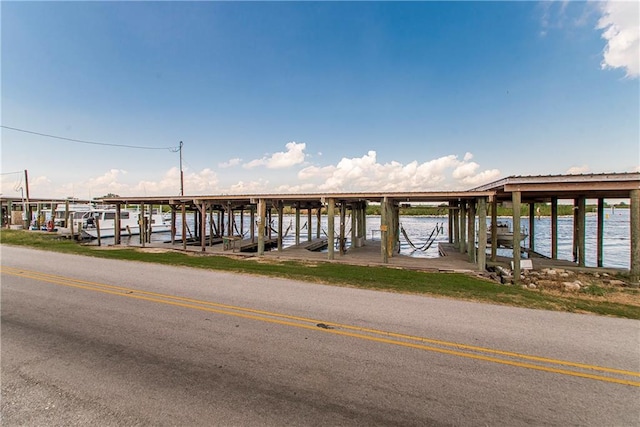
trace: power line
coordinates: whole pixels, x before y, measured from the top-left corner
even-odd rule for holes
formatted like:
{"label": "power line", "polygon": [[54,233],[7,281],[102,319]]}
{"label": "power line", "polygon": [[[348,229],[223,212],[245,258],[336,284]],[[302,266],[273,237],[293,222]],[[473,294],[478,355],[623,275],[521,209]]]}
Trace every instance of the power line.
{"label": "power line", "polygon": [[63,140],[80,143],[87,144],[105,146],[119,147],[124,148],[142,149],[153,150],[169,150],[173,152],[177,151],[176,147],[149,147],[129,145],[121,144],[105,143],[90,141],[76,139],[47,134],[33,131],[0,125],[1,128],[45,137]]}
{"label": "power line", "polygon": [[22,171],[10,172],[8,172],[0,173],[0,175],[9,175],[18,174],[22,174],[24,173],[23,169]]}

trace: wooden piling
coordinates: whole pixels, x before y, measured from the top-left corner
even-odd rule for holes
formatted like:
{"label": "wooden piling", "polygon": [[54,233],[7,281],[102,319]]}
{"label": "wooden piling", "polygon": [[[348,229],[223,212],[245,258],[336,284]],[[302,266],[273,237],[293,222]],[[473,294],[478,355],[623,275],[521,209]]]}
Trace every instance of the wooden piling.
{"label": "wooden piling", "polygon": [[466,226],[467,220],[466,218],[467,214],[467,200],[460,200],[460,234],[459,249],[460,253],[465,253],[467,249],[466,236],[467,238],[467,230]]}
{"label": "wooden piling", "polygon": [[94,221],[95,221],[96,230],[97,238],[97,246],[101,247],[101,240],[100,223],[100,219],[99,217],[95,217]]}
{"label": "wooden piling", "polygon": [[551,202],[551,259],[557,259],[558,255],[558,197],[552,197]]}
{"label": "wooden piling", "polygon": [[578,198],[578,222],[577,226],[578,238],[578,265],[581,267],[585,267],[586,263],[586,199],[583,195]]}
{"label": "wooden piling", "polygon": [[258,246],[257,250],[258,256],[263,256],[265,251],[265,237],[266,215],[266,199],[259,199],[258,206],[258,210],[259,214],[258,219]]}
{"label": "wooden piling", "polygon": [[530,202],[529,205],[529,251],[535,251],[535,202]]}
{"label": "wooden piling", "polygon": [[640,284],[640,189],[635,189],[630,191],[630,239],[631,243],[630,252],[630,273],[632,281],[636,284]]}
{"label": "wooden piling", "polygon": [[467,250],[469,262],[476,264],[476,244],[475,240],[476,230],[475,228],[476,212],[475,200],[471,199],[469,202],[468,223]]}
{"label": "wooden piling", "polygon": [[491,205],[491,253],[490,258],[492,262],[495,262],[497,258],[497,249],[498,245],[497,238],[497,219],[498,201],[496,196],[492,196]]}
{"label": "wooden piling", "polygon": [[329,197],[328,202],[327,214],[328,220],[328,259],[333,260],[335,256],[334,254],[335,242],[335,226],[334,222],[335,210],[335,199]]}
{"label": "wooden piling", "polygon": [[186,221],[186,206],[185,202],[182,202],[181,205],[182,230],[182,238],[183,250],[186,250],[187,246],[187,239],[186,232],[187,226]]}
{"label": "wooden piling", "polygon": [[598,198],[597,205],[597,267],[603,267],[603,251],[604,229],[604,198]]}
{"label": "wooden piling", "polygon": [[486,216],[487,212],[487,202],[485,198],[478,198],[478,246],[477,263],[479,271],[486,271],[486,257],[487,235],[487,220]]}
{"label": "wooden piling", "polygon": [[520,283],[521,267],[521,248],[520,244],[521,240],[521,217],[520,213],[521,205],[521,191],[514,191],[512,194],[512,213],[513,235],[513,277],[514,283]]}

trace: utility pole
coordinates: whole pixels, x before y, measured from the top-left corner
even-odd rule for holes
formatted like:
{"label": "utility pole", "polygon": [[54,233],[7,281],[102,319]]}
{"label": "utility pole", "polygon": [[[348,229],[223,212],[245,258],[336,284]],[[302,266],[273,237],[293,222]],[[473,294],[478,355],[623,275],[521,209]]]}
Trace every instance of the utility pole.
{"label": "utility pole", "polygon": [[183,143],[181,140],[179,146],[180,166],[180,195],[183,196],[184,194],[184,187],[183,174],[182,157],[182,153]]}

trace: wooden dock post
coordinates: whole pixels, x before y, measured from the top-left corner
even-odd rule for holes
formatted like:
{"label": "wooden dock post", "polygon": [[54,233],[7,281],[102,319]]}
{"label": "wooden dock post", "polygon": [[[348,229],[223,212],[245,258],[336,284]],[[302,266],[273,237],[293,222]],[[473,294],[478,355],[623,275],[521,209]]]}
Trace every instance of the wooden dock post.
{"label": "wooden dock post", "polygon": [[603,249],[604,227],[604,198],[598,198],[597,211],[597,267],[603,267]]}
{"label": "wooden dock post", "polygon": [[492,262],[495,262],[497,258],[497,249],[498,245],[497,238],[497,221],[498,201],[496,196],[494,195],[491,200],[491,251],[490,258]]}
{"label": "wooden dock post", "polygon": [[360,215],[360,210],[359,203],[355,203],[351,205],[351,248],[358,248],[358,218]]}
{"label": "wooden dock post", "polygon": [[250,213],[250,235],[252,243],[255,242],[255,225],[256,221],[255,216],[255,208],[251,206]]}
{"label": "wooden dock post", "polygon": [[284,203],[281,199],[277,203],[278,228],[277,243],[277,251],[282,253],[283,247],[283,240],[284,234],[283,225]]}
{"label": "wooden dock post", "polygon": [[467,248],[466,239],[467,232],[466,228],[467,218],[466,220],[467,208],[467,200],[460,200],[460,234],[459,249],[460,253],[464,254]]}
{"label": "wooden dock post", "polygon": [[476,231],[475,227],[476,221],[476,202],[473,198],[469,201],[468,224],[468,229],[467,246],[468,258],[470,263],[475,264],[476,262]]}
{"label": "wooden dock post", "polygon": [[258,245],[257,250],[258,256],[263,256],[265,249],[265,236],[266,214],[266,199],[259,199],[258,204],[258,210],[259,214],[258,219]]}
{"label": "wooden dock post", "polygon": [[487,202],[486,198],[482,197],[478,199],[478,246],[477,263],[479,271],[486,271],[486,257],[487,235]]}
{"label": "wooden dock post", "polygon": [[558,197],[552,197],[551,202],[551,259],[557,259],[558,253]]}
{"label": "wooden dock post", "polygon": [[301,220],[300,215],[300,206],[299,202],[295,204],[295,245],[299,245],[300,243]]}
{"label": "wooden dock post", "polygon": [[182,237],[183,250],[185,250],[186,252],[187,242],[186,231],[187,227],[186,220],[186,205],[184,201],[181,203],[181,207],[182,229],[182,233],[181,237]]}
{"label": "wooden dock post", "polygon": [[514,191],[512,194],[512,214],[513,236],[513,280],[516,284],[520,282],[521,266],[521,248],[520,244],[521,240],[521,220],[520,216],[521,202],[521,191]]}
{"label": "wooden dock post", "polygon": [[97,246],[100,247],[101,245],[101,240],[100,223],[100,219],[99,217],[95,217],[95,222],[97,237]]}
{"label": "wooden dock post", "polygon": [[206,251],[206,225],[207,211],[208,207],[206,202],[202,201],[198,207],[200,211],[200,231],[201,249],[202,253]]}
{"label": "wooden dock post", "polygon": [[535,251],[535,203],[530,201],[529,206],[529,233],[528,231],[529,237],[529,251]]}
{"label": "wooden dock post", "polygon": [[121,241],[121,204],[117,202],[116,206],[115,221],[114,220],[115,225],[114,234],[114,244],[116,245],[120,245]]}
{"label": "wooden dock post", "polygon": [[346,249],[345,239],[346,215],[346,204],[343,199],[340,203],[340,217],[339,240],[339,255],[345,255]]}
{"label": "wooden dock post", "polygon": [[578,198],[578,209],[577,216],[578,214],[577,231],[578,241],[577,245],[578,249],[578,265],[581,267],[585,267],[586,263],[586,219],[586,199],[583,195]]}
{"label": "wooden dock post", "polygon": [[630,191],[630,239],[631,243],[630,252],[630,270],[631,280],[636,284],[640,284],[640,189],[635,189]]}
{"label": "wooden dock post", "polygon": [[574,199],[573,218],[573,244],[572,248],[573,254],[573,262],[577,263],[578,261],[579,242],[578,221],[579,223],[578,214],[578,206],[579,204],[578,199]]}
{"label": "wooden dock post", "polygon": [[455,202],[456,208],[453,213],[453,221],[454,231],[453,229],[454,238],[453,247],[459,250],[460,244],[460,202]]}
{"label": "wooden dock post", "polygon": [[141,244],[144,249],[146,242],[146,230],[147,232],[146,226],[147,226],[145,214],[145,205],[143,202],[141,205],[141,211],[139,221],[139,228]]}
{"label": "wooden dock post", "polygon": [[[65,202],[65,214],[64,218],[65,222],[64,221],[64,226],[68,228],[70,227],[69,222],[69,218],[70,210],[69,201],[68,198]],[[71,227],[71,235],[73,239],[73,230]]]}
{"label": "wooden dock post", "polygon": [[333,260],[334,259],[335,239],[335,226],[334,222],[335,212],[335,199],[329,197],[327,210],[328,224],[328,259]]}
{"label": "wooden dock post", "polygon": [[449,244],[453,244],[454,239],[453,234],[454,227],[453,226],[453,202],[449,200],[448,205],[447,215],[448,219],[448,242]]}
{"label": "wooden dock post", "polygon": [[176,209],[174,205],[170,205],[171,213],[171,243],[172,247],[175,243],[176,229]]}
{"label": "wooden dock post", "polygon": [[307,211],[307,241],[310,242],[312,241],[312,236],[313,232],[312,227],[312,219],[313,215],[312,208],[308,206]]}
{"label": "wooden dock post", "polygon": [[388,203],[388,198],[384,197],[381,204],[380,214],[381,214],[380,222],[381,222],[380,228],[381,242],[381,257],[383,263],[388,263],[389,261],[387,244],[388,224],[389,220]]}
{"label": "wooden dock post", "polygon": [[316,221],[317,219],[316,228],[316,238],[318,238],[318,240],[321,236],[321,223],[322,211],[322,207],[319,207],[316,212]]}
{"label": "wooden dock post", "polygon": [[227,222],[227,236],[231,237],[234,235],[233,224],[234,220],[233,213],[233,209],[231,205],[231,202],[228,202],[226,207],[225,210],[227,214],[228,221]]}

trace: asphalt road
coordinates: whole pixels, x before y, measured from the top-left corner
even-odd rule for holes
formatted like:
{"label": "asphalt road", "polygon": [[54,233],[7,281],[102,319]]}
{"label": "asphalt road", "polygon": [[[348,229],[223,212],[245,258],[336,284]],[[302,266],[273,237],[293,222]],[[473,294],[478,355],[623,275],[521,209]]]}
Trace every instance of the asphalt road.
{"label": "asphalt road", "polygon": [[1,322],[2,425],[182,425],[268,425],[422,425],[556,425],[631,426],[640,424],[640,321],[531,310],[451,300],[319,285],[285,280],[65,255],[4,246],[1,246]]}

